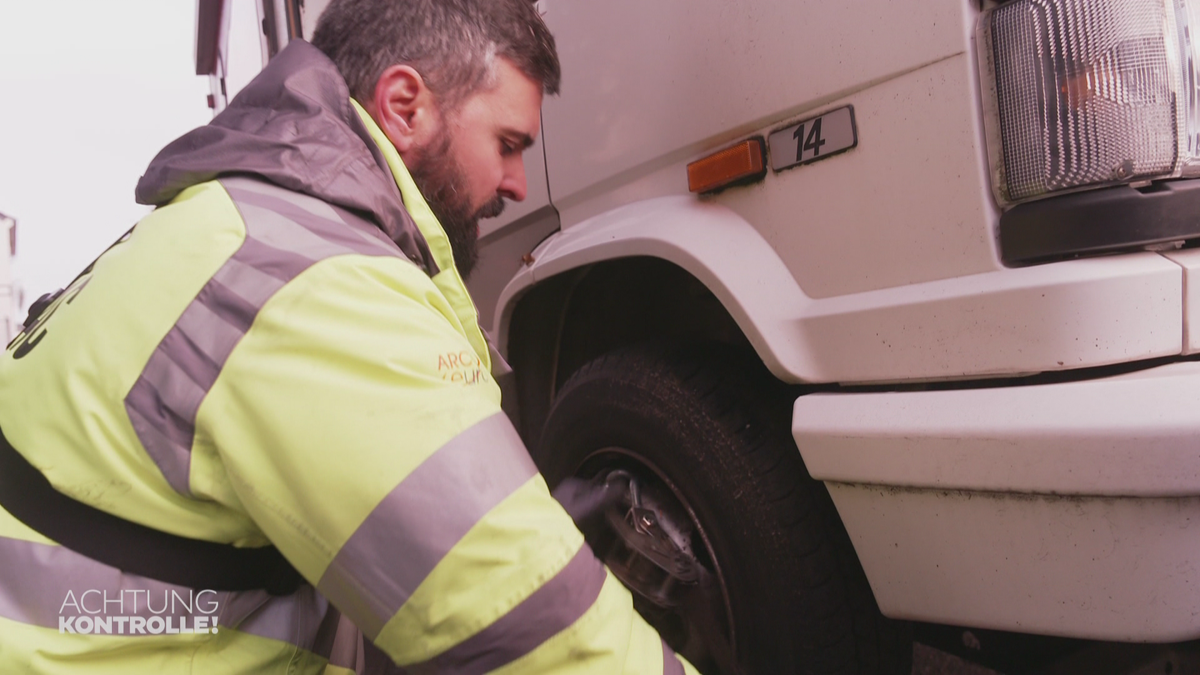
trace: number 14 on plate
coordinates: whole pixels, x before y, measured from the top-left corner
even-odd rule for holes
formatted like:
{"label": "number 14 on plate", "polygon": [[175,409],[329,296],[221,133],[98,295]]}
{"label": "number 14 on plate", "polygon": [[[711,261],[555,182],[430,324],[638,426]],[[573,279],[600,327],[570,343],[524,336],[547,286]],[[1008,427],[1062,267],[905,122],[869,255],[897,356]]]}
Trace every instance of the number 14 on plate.
{"label": "number 14 on plate", "polygon": [[772,168],[777,171],[796,165],[814,162],[855,147],[858,142],[852,106],[847,106],[775,131],[770,134],[768,141]]}

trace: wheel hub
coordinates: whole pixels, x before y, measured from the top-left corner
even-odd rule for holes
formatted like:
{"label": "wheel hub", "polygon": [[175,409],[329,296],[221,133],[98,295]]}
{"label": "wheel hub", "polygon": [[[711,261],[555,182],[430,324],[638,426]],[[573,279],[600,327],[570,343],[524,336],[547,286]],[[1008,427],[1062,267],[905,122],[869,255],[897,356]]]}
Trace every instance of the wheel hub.
{"label": "wheel hub", "polygon": [[590,474],[603,477],[606,487],[619,495],[604,513],[605,534],[591,532],[588,541],[603,542],[596,551],[611,571],[634,595],[634,606],[678,652],[706,673],[735,673],[731,627],[728,619],[725,592],[719,576],[705,565],[712,555],[706,548],[699,557],[695,546],[707,547],[706,540],[694,517],[660,477],[631,466],[629,470],[623,468]]}
{"label": "wheel hub", "polygon": [[606,512],[606,521],[623,544],[627,554],[612,556],[610,567],[622,581],[662,607],[672,607],[678,604],[669,594],[675,583],[696,584],[708,575],[693,554],[691,541],[695,527],[686,514],[675,513],[671,501],[653,489],[644,489],[636,477],[624,471],[613,471],[607,478],[607,484],[624,483],[626,487],[621,501]]}

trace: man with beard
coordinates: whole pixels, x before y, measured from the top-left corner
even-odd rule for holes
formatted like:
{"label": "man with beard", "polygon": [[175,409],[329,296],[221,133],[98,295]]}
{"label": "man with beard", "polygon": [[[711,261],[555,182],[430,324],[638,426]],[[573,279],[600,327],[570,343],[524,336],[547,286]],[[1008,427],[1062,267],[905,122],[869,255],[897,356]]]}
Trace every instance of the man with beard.
{"label": "man with beard", "polygon": [[526,196],[521,153],[538,133],[541,96],[558,91],[559,68],[552,38],[528,0],[334,0],[323,15],[313,42],[289,45],[213,122],[174,141],[155,158],[137,186],[138,200],[158,207],[60,293],[39,302],[0,364],[0,672],[320,673],[399,665],[409,672],[683,673],[692,672],[633,610],[629,593],[598,563],[564,509],[555,502],[500,407],[487,346],[461,278],[473,266],[477,221]]}

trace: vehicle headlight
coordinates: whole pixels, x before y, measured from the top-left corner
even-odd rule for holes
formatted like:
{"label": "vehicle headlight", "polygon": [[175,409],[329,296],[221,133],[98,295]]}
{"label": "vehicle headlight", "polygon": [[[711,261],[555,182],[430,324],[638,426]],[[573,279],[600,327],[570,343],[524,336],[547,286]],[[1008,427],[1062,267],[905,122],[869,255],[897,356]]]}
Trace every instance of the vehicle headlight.
{"label": "vehicle headlight", "polygon": [[1015,0],[988,10],[981,18],[978,41],[985,96],[986,124],[994,190],[1004,206],[1062,191],[1154,179],[1200,176],[1200,75],[1197,71],[1200,51],[1200,0]]}

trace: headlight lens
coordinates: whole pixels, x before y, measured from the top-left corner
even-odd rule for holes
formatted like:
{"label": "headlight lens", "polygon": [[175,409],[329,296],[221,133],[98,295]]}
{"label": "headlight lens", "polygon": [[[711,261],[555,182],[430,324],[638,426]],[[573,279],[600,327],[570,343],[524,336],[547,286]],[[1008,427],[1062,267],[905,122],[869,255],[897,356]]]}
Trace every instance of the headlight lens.
{"label": "headlight lens", "polygon": [[1200,0],[1017,0],[992,9],[981,18],[979,43],[993,180],[997,198],[1005,205],[1061,191],[1140,180],[1200,175],[1200,105],[1195,64],[1199,59],[1191,35],[1200,25]]}

